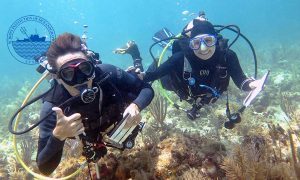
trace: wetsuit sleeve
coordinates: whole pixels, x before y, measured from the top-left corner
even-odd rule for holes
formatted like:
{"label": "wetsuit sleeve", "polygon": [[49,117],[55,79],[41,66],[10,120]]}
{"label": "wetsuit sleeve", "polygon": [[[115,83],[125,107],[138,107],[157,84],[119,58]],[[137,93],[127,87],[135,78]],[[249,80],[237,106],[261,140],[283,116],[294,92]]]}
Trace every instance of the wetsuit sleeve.
{"label": "wetsuit sleeve", "polygon": [[140,108],[138,109],[142,110],[150,104],[154,96],[154,92],[152,88],[149,84],[142,81],[135,75],[124,71],[119,69],[121,76],[118,77],[117,84],[121,90],[122,90],[129,93],[126,94],[129,96],[135,97],[136,98],[132,101]]}
{"label": "wetsuit sleeve", "polygon": [[134,103],[138,106],[141,111],[143,109],[150,104],[154,96],[154,92],[152,88],[149,84],[142,81],[134,74],[126,72],[123,70],[112,65],[105,64],[101,65],[101,69],[106,72],[108,71],[112,73],[110,78],[112,83],[113,83],[120,92],[122,94],[123,94]]}
{"label": "wetsuit sleeve", "polygon": [[[149,84],[142,82],[141,82],[139,87],[136,88],[141,90],[140,91],[138,95],[133,102],[134,103],[138,106],[140,110],[142,110],[148,106],[151,102],[154,96],[154,92],[152,88]],[[138,81],[140,81],[139,79]],[[134,88],[134,85],[133,86]]]}
{"label": "wetsuit sleeve", "polygon": [[[41,172],[46,175],[50,175],[56,168],[60,162],[62,155],[64,143],[64,141],[60,141],[60,140],[53,136],[52,132],[56,125],[56,115],[54,111],[50,116],[45,119],[39,126],[39,139],[38,143],[37,162],[38,167]],[[41,118],[43,118],[52,111],[53,104],[50,103],[46,101],[43,104],[42,109],[40,115]]]}
{"label": "wetsuit sleeve", "polygon": [[177,53],[172,56],[155,70],[153,71],[147,71],[144,77],[144,81],[147,82],[155,81],[155,80],[159,79],[164,76],[170,73],[171,71],[171,69],[176,69],[176,67],[179,63],[180,60],[183,59],[183,55]]}
{"label": "wetsuit sleeve", "polygon": [[251,89],[248,84],[254,80],[252,78],[248,78],[244,73],[241,67],[237,56],[235,52],[231,50],[230,49],[227,55],[228,70],[229,74],[237,87],[242,90],[246,91],[250,91]]}

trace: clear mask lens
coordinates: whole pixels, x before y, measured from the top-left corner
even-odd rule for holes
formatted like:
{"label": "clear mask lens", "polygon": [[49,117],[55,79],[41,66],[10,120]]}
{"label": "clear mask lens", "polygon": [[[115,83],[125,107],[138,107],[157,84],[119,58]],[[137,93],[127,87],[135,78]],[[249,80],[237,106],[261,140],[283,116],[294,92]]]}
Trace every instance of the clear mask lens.
{"label": "clear mask lens", "polygon": [[203,37],[203,42],[209,47],[214,46],[216,43],[216,37],[214,36],[207,36]]}
{"label": "clear mask lens", "polygon": [[200,47],[202,42],[203,43],[208,47],[211,47],[215,45],[217,41],[216,37],[213,35],[207,35],[205,36],[201,36],[197,37],[197,36],[190,40],[190,45],[189,43],[190,48],[194,50],[198,50]]}

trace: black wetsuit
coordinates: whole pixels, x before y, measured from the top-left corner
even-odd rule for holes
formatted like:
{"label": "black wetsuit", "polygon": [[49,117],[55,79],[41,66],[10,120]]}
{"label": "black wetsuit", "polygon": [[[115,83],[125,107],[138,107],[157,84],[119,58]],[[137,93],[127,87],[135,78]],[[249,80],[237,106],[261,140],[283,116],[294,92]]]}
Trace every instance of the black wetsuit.
{"label": "black wetsuit", "polygon": [[[114,66],[101,64],[97,66],[95,71],[96,75],[93,81],[93,86],[96,87],[101,88],[102,97],[99,90],[94,101],[89,104],[85,104],[79,100],[76,100],[69,104],[62,107],[65,115],[68,116],[74,113],[80,113],[82,118],[89,118],[83,123],[84,125],[86,134],[90,137],[91,141],[95,141],[99,136],[99,132],[103,132],[111,125],[116,122],[121,120],[125,109],[132,102],[138,106],[140,110],[144,109],[150,103],[154,96],[154,92],[150,85],[141,81],[134,75],[126,72]],[[43,174],[49,175],[56,169],[61,159],[64,143],[64,141],[61,141],[53,136],[52,132],[56,125],[56,115],[54,111],[48,118],[39,125],[40,131],[38,146],[37,163],[40,170]],[[45,97],[41,113],[41,118],[45,117],[50,112],[53,106],[57,106],[61,104],[71,97],[71,96],[62,85],[56,84],[54,89]],[[106,78],[103,77],[107,77],[107,79],[100,83],[99,82]],[[101,97],[103,98],[100,104],[100,97]]]}
{"label": "black wetsuit", "polygon": [[[249,84],[253,79],[248,78],[243,72],[238,60],[237,56],[234,51],[230,50],[228,52],[225,60],[223,51],[221,51],[217,48],[215,53],[210,59],[206,60],[201,60],[194,54],[192,50],[188,50],[188,53],[184,53],[184,51],[180,51],[172,55],[167,61],[160,65],[157,69],[153,70],[148,70],[145,75],[144,80],[146,82],[153,81],[162,78],[163,85],[170,87],[170,85],[165,85],[177,78],[179,85],[176,87],[166,89],[170,90],[177,91],[179,86],[184,91],[180,98],[185,99],[192,96],[195,97],[205,94],[211,90],[199,86],[203,85],[215,88],[221,93],[226,90],[229,82],[229,76],[232,78],[236,86],[245,91],[250,91]],[[184,77],[184,62],[184,58],[185,56],[192,68],[192,73],[189,75],[195,79],[195,84],[189,86],[188,77]],[[216,77],[217,73],[220,77]],[[163,79],[168,76],[170,78]]]}

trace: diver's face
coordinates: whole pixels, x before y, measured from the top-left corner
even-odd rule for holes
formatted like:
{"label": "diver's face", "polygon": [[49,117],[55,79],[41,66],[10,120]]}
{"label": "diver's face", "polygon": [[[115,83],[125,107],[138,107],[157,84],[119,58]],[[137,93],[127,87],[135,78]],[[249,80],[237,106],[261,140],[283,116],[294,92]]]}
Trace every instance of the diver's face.
{"label": "diver's face", "polygon": [[94,68],[93,64],[89,61],[88,61],[86,56],[81,52],[75,52],[73,53],[69,53],[58,57],[57,62],[56,60],[58,72],[57,74],[57,78],[60,83],[64,85],[65,88],[69,91],[71,95],[76,95],[78,94],[81,87],[91,86],[92,82],[92,77],[94,74]]}
{"label": "diver's face", "polygon": [[199,58],[203,60],[207,60],[211,58],[215,52],[216,48],[215,43],[216,45],[217,40],[215,36],[214,35],[206,34],[201,34],[196,36],[190,40],[190,47],[193,51],[195,55]]}

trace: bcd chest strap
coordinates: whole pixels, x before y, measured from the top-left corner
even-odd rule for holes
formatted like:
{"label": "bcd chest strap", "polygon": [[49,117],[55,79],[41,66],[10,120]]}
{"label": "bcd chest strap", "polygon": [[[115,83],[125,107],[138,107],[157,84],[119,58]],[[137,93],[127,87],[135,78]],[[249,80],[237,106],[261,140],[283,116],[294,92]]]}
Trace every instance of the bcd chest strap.
{"label": "bcd chest strap", "polygon": [[215,66],[215,71],[210,84],[208,85],[203,84],[199,84],[199,88],[203,88],[207,90],[204,91],[209,91],[202,94],[193,94],[191,87],[192,86],[196,83],[196,79],[192,76],[193,69],[189,61],[185,55],[184,57],[184,61],[182,78],[185,82],[181,82],[185,85],[185,87],[181,86],[182,92],[187,92],[188,97],[195,100],[193,101],[200,101],[199,98],[200,96],[202,104],[207,104],[215,101],[219,96],[221,94],[225,91],[226,91],[229,83],[229,76],[227,70],[227,66],[225,58],[221,52],[221,57],[220,57],[218,62]]}

